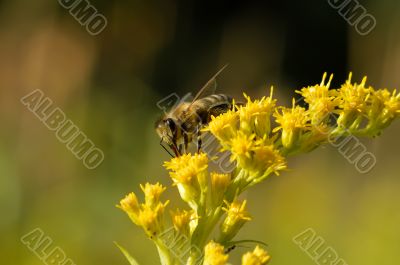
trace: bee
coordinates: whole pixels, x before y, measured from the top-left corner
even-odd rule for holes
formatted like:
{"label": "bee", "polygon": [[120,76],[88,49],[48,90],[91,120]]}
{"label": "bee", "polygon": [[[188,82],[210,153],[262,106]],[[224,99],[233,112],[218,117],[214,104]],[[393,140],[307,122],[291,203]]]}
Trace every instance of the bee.
{"label": "bee", "polygon": [[224,94],[214,94],[216,86],[216,78],[227,66],[226,64],[222,69],[217,72],[199,91],[191,102],[180,102],[158,120],[155,122],[155,130],[161,139],[160,144],[171,156],[173,156],[163,144],[167,144],[170,149],[174,152],[175,156],[179,156],[188,151],[188,146],[194,139],[195,136],[197,140],[197,152],[200,152],[202,143],[201,134],[201,129],[209,123],[213,115],[215,117],[233,108],[233,100],[231,97]]}

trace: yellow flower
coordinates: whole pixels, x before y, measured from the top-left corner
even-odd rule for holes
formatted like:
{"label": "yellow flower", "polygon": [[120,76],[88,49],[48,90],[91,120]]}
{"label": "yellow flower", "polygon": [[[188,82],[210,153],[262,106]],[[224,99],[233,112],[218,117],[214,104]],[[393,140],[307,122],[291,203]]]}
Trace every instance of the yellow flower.
{"label": "yellow flower", "polygon": [[177,186],[182,199],[189,204],[192,209],[196,210],[200,202],[200,197],[201,193],[206,191],[207,187],[207,178],[208,174],[207,170],[208,166],[208,159],[206,153],[194,154],[195,155],[188,154],[173,158],[169,162],[165,162],[164,165],[167,169],[171,170],[170,175],[174,182]]}
{"label": "yellow flower", "polygon": [[256,138],[255,134],[247,135],[244,132],[240,131],[235,138],[231,139],[230,145],[231,147],[231,162],[236,160],[238,168],[243,169],[247,171],[247,183],[254,181],[256,182],[261,180],[271,173],[279,174],[279,171],[286,168],[286,160],[281,155],[273,143],[275,139],[268,139],[266,135],[263,139]]}
{"label": "yellow flower", "polygon": [[392,93],[391,97],[387,100],[385,102],[385,107],[383,115],[387,116],[388,119],[392,119],[399,116],[400,114],[400,93],[396,94],[396,90],[395,89]]}
{"label": "yellow flower", "polygon": [[244,97],[248,100],[245,106],[240,106],[238,111],[240,119],[240,129],[249,134],[254,132],[257,136],[262,137],[265,135],[269,136],[271,127],[270,122],[270,117],[274,110],[276,102],[276,100],[272,98],[273,92],[273,88],[271,88],[270,96],[261,98],[261,100],[256,100],[252,101],[250,97],[245,94],[244,93]]}
{"label": "yellow flower", "polygon": [[345,128],[356,129],[361,124],[362,118],[362,114],[367,114],[367,110],[369,105],[368,103],[372,89],[371,87],[367,88],[365,86],[367,80],[367,76],[363,78],[360,84],[354,83],[356,84],[351,84],[352,73],[350,73],[347,81],[342,86],[338,91],[338,98],[342,101],[339,105],[339,109],[341,110],[340,115],[337,121],[338,125]]}
{"label": "yellow flower", "polygon": [[369,119],[373,121],[377,121],[382,114],[383,111],[385,107],[385,103],[389,101],[391,97],[391,96],[390,92],[386,89],[382,90],[373,91],[371,98],[371,105],[369,109],[367,114]]}
{"label": "yellow flower", "polygon": [[302,89],[296,92],[300,94],[304,97],[304,101],[308,104],[308,111],[309,109],[311,123],[314,125],[318,125],[322,122],[327,120],[331,114],[336,112],[335,109],[340,103],[340,99],[334,95],[335,91],[329,89],[334,74],[331,75],[327,84],[325,84],[327,73],[324,73],[321,83],[318,85],[310,86]]}
{"label": "yellow flower", "polygon": [[203,265],[223,265],[227,264],[228,257],[229,256],[224,253],[224,247],[221,245],[212,241],[211,241],[205,246],[205,250],[204,261]]}
{"label": "yellow flower", "polygon": [[[164,213],[168,202],[160,203],[160,197],[166,188],[158,183],[140,185],[144,195],[144,203],[140,204],[135,194],[131,193],[121,200],[118,207],[125,211],[133,222],[144,229],[146,234],[152,239],[157,246],[162,264],[182,263],[189,264],[196,264],[203,259],[205,265],[227,265],[228,256],[224,247],[234,246],[234,238],[245,223],[251,220],[246,208],[246,201],[237,200],[244,190],[260,182],[273,173],[277,174],[287,168],[287,156],[310,151],[328,141],[333,141],[344,135],[353,134],[359,136],[376,136],[395,119],[400,116],[400,94],[395,91],[390,92],[386,89],[375,90],[371,87],[366,87],[366,78],[359,84],[351,82],[351,72],[347,81],[338,89],[330,89],[333,74],[328,81],[325,73],[320,84],[306,87],[297,92],[304,97],[307,108],[296,105],[294,99],[290,108],[276,106],[276,100],[272,98],[273,89],[269,97],[253,100],[245,94],[246,104],[238,107],[233,103],[234,108],[216,117],[212,117],[208,127],[202,130],[211,132],[222,145],[221,154],[215,156],[224,159],[219,161],[220,166],[227,162],[224,151],[230,151],[230,161],[236,167],[228,174],[213,172],[208,175],[209,159],[205,153],[195,154],[188,153],[174,158],[164,164],[183,201],[187,203],[192,210],[177,210],[171,213],[173,229],[164,230]],[[266,251],[258,247],[242,256],[242,265],[265,265],[272,259]],[[162,240],[165,231],[171,231],[174,241],[173,248]],[[218,244],[212,241],[206,245],[210,237],[219,232]],[[271,115],[275,118],[277,125],[271,132]]]}
{"label": "yellow flower", "polygon": [[138,215],[139,215],[140,210],[140,206],[137,199],[136,195],[133,192],[126,195],[126,197],[120,201],[120,205],[118,205],[116,206],[126,212],[131,219],[135,224],[139,225]]}
{"label": "yellow flower", "polygon": [[309,129],[309,112],[305,108],[295,105],[295,101],[293,98],[292,104],[292,108],[286,108],[284,107],[280,108],[281,112],[276,111],[274,115],[279,126],[274,128],[273,132],[278,132],[276,131],[282,130],[282,137],[281,135],[282,144],[285,148],[289,149],[295,146],[298,140],[302,133]]}
{"label": "yellow flower", "polygon": [[169,170],[173,171],[177,171],[181,169],[187,165],[187,164],[191,159],[192,156],[189,152],[188,154],[184,154],[180,156],[176,157],[173,158],[169,161],[164,162],[164,167]]}
{"label": "yellow flower", "polygon": [[235,201],[230,204],[225,200],[227,207],[221,208],[228,214],[221,225],[221,242],[226,242],[230,241],[247,221],[252,220],[246,210],[246,205],[247,201],[245,199],[243,202]]}
{"label": "yellow flower", "polygon": [[208,125],[205,129],[202,129],[205,131],[209,131],[220,141],[222,145],[236,135],[236,133],[239,123],[239,117],[237,112],[232,110],[228,110],[226,113],[219,115],[216,117],[212,116],[210,121]]}
{"label": "yellow flower", "polygon": [[165,207],[168,203],[168,202],[164,204],[158,204],[155,208],[151,208],[145,205],[143,207],[138,217],[140,225],[141,226],[142,226],[149,237],[152,238],[156,236],[161,233],[164,229],[163,224],[163,216]]}
{"label": "yellow flower", "polygon": [[[260,139],[256,142],[256,146],[253,150],[253,154],[252,165],[250,169],[251,173],[253,177],[252,181],[258,182],[268,175],[272,172],[279,176],[279,171],[286,169],[287,165],[286,160],[280,153],[276,148],[274,144],[269,142],[266,138]],[[257,180],[255,177],[253,176],[257,176]]]}
{"label": "yellow flower", "polygon": [[368,115],[368,117],[372,123],[368,126],[376,126],[378,130],[382,129],[389,125],[392,120],[400,115],[400,92],[398,95],[395,89],[391,94],[387,89],[378,90],[373,92],[371,98],[371,106]]}
{"label": "yellow flower", "polygon": [[171,212],[172,220],[174,227],[176,230],[185,235],[189,235],[190,231],[189,222],[190,224],[193,212],[193,211],[180,210],[179,209],[175,210],[177,211]]}
{"label": "yellow flower", "polygon": [[165,191],[166,187],[163,187],[161,184],[157,183],[153,185],[148,183],[147,183],[144,185],[140,184],[140,186],[142,190],[145,195],[145,204],[149,206],[150,207],[152,207],[158,204],[159,203],[159,199],[162,193]]}
{"label": "yellow flower", "polygon": [[216,206],[220,205],[222,201],[226,191],[228,187],[231,182],[231,178],[230,174],[221,174],[214,172],[213,171],[210,175],[211,185],[211,198],[213,206],[217,207]]}
{"label": "yellow flower", "polygon": [[315,148],[328,141],[330,138],[333,128],[329,126],[326,124],[317,124],[319,125],[314,125],[311,127],[309,132],[304,135],[303,136],[300,141],[301,142],[301,146],[298,151],[305,152],[309,152],[315,149]]}
{"label": "yellow flower", "polygon": [[147,183],[143,187],[142,185],[142,189],[145,194],[146,203],[140,205],[135,194],[133,193],[128,194],[125,198],[120,201],[120,205],[116,206],[126,212],[132,221],[137,225],[143,227],[146,233],[149,237],[153,238],[159,234],[163,229],[163,222],[162,222],[164,210],[169,201],[166,201],[164,204],[159,201],[159,197],[165,189],[158,183],[154,185]]}
{"label": "yellow flower", "polygon": [[229,141],[230,150],[232,153],[231,157],[231,161],[237,160],[238,164],[238,166],[243,167],[244,167],[247,162],[251,159],[251,152],[253,151],[255,135],[254,134],[248,135],[241,131],[239,131],[239,133],[233,138]]}
{"label": "yellow flower", "polygon": [[266,264],[270,261],[271,257],[269,256],[267,252],[258,246],[256,246],[256,248],[252,251],[254,252],[248,252],[242,256],[242,265],[264,265]]}
{"label": "yellow flower", "polygon": [[363,78],[360,84],[352,84],[351,82],[352,76],[351,72],[347,81],[342,86],[339,90],[339,95],[337,95],[343,100],[339,107],[345,111],[356,111],[362,113],[365,109],[367,104],[367,100],[371,91],[371,88],[366,88],[365,85],[367,80],[367,76]]}

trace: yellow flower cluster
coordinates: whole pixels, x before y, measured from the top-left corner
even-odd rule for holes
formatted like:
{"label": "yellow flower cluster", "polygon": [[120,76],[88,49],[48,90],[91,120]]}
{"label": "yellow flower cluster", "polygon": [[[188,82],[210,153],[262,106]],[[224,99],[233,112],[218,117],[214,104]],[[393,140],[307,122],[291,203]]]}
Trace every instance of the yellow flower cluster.
{"label": "yellow flower cluster", "polygon": [[221,225],[221,235],[220,242],[228,242],[237,234],[240,229],[246,222],[252,220],[246,211],[246,205],[247,201],[245,199],[243,202],[235,201],[231,203],[225,201],[227,208],[225,207],[221,208],[227,213],[227,216]]}
{"label": "yellow flower cluster", "polygon": [[391,122],[400,115],[400,94],[395,91],[391,92],[386,89],[375,90],[374,88],[365,86],[367,78],[365,76],[360,84],[352,84],[351,81],[352,75],[350,74],[348,79],[344,85],[337,91],[337,96],[341,101],[338,107],[340,110],[338,120],[338,127],[347,129],[353,134],[357,134],[365,136],[375,136],[381,133],[383,129],[390,125]]}
{"label": "yellow flower cluster", "polygon": [[197,210],[201,201],[200,197],[207,189],[207,177],[208,159],[207,155],[204,153],[197,156],[193,156],[190,154],[185,154],[181,156],[173,158],[172,160],[164,163],[165,168],[170,169],[170,175],[172,179],[177,186],[182,199],[189,204],[192,209]]}
{"label": "yellow flower cluster", "polygon": [[248,100],[246,104],[239,106],[235,106],[236,111],[229,111],[212,119],[205,131],[210,131],[220,142],[224,150],[231,151],[231,162],[235,162],[238,169],[241,173],[233,180],[239,192],[246,188],[259,182],[272,173],[278,173],[286,168],[286,162],[284,158],[275,147],[274,142],[276,138],[271,136],[271,117],[275,110],[276,99],[273,99],[273,89],[271,89],[270,97],[264,97],[259,100],[252,101],[250,97],[245,94],[244,97]]}
{"label": "yellow flower cluster", "polygon": [[164,210],[169,201],[162,203],[160,201],[160,195],[165,191],[165,187],[164,187],[158,183],[153,185],[146,182],[145,186],[141,185],[141,188],[145,195],[145,203],[139,205],[136,195],[133,193],[128,194],[125,198],[120,201],[120,205],[116,205],[127,213],[131,220],[137,225],[143,227],[147,235],[151,238],[155,237],[164,230],[163,222],[163,218]]}
{"label": "yellow flower cluster", "polygon": [[[177,188],[180,196],[190,209],[172,211],[170,222],[174,232],[174,237],[180,239],[172,242],[163,241],[160,236],[165,228],[164,210],[168,202],[160,203],[160,196],[166,188],[158,184],[141,186],[145,196],[145,203],[139,204],[136,195],[132,193],[121,201],[119,207],[126,212],[134,223],[144,228],[147,234],[157,244],[162,265],[182,264],[225,265],[228,261],[228,254],[238,242],[255,242],[251,240],[233,241],[244,224],[252,220],[246,209],[247,201],[240,198],[242,192],[270,176],[286,169],[288,156],[300,153],[308,152],[331,139],[348,134],[374,136],[378,134],[400,115],[400,94],[395,91],[390,92],[386,89],[376,89],[366,86],[366,77],[359,84],[351,82],[351,74],[346,82],[338,89],[331,88],[332,74],[327,82],[324,73],[321,83],[313,86],[304,87],[296,92],[302,96],[305,106],[297,104],[293,98],[292,107],[277,106],[277,100],[273,98],[273,89],[268,97],[264,97],[258,100],[253,100],[245,94],[246,103],[242,104],[235,104],[233,109],[212,119],[204,130],[213,134],[221,145],[221,154],[226,151],[230,153],[230,161],[236,166],[232,172],[209,172],[210,159],[206,153],[184,154],[164,163],[164,167],[168,170],[173,183]],[[266,251],[257,246],[254,251],[242,255],[242,265],[258,265],[267,264],[271,258]],[[175,241],[182,241],[182,235],[188,249]]]}

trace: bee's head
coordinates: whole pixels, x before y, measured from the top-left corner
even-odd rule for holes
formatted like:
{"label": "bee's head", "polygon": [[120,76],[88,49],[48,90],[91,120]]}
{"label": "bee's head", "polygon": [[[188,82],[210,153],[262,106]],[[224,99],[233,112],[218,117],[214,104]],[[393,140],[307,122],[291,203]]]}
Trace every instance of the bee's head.
{"label": "bee's head", "polygon": [[169,145],[173,145],[173,139],[176,139],[177,131],[177,125],[173,118],[167,117],[163,117],[156,121],[155,125],[155,129],[160,138]]}

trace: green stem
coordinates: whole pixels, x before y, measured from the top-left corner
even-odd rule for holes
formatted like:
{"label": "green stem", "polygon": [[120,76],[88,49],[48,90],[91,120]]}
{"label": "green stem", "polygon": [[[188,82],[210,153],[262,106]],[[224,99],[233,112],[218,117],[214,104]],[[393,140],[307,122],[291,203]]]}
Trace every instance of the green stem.
{"label": "green stem", "polygon": [[164,243],[158,240],[155,240],[155,241],[159,255],[160,259],[162,265],[174,265],[173,260],[171,257],[169,249],[166,247]]}

